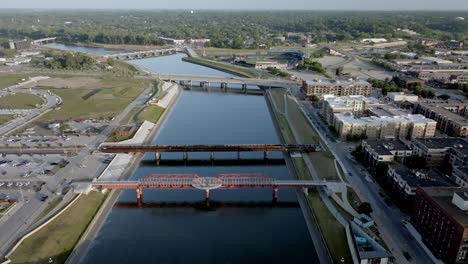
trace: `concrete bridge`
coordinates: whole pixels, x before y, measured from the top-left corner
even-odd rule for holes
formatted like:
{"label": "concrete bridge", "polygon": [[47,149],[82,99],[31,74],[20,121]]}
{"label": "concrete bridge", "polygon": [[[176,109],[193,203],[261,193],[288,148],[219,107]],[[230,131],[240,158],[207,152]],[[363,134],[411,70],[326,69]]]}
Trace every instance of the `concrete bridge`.
{"label": "concrete bridge", "polygon": [[183,159],[188,161],[188,152],[211,152],[210,160],[215,160],[215,152],[237,152],[238,159],[240,159],[240,152],[264,152],[264,159],[268,159],[268,152],[313,152],[320,151],[321,149],[320,145],[314,144],[299,145],[291,144],[250,144],[228,145],[122,145],[104,145],[99,148],[99,151],[106,153],[111,153],[115,154],[122,153],[144,153],[151,152],[156,154],[156,160],[160,161],[162,152],[179,152],[183,153]]}
{"label": "concrete bridge", "polygon": [[175,54],[175,53],[184,51],[183,49],[175,48],[167,48],[169,49],[152,50],[142,51],[138,51],[123,53],[107,55],[103,56],[106,58],[110,58],[118,60],[127,60],[140,59],[156,57],[170,55]]}
{"label": "concrete bridge", "polygon": [[55,42],[57,38],[55,37],[51,37],[49,38],[45,38],[34,40],[31,42],[31,44],[36,45],[41,45]]}
{"label": "concrete bridge", "polygon": [[279,180],[267,177],[261,174],[220,174],[215,177],[200,177],[196,174],[154,174],[142,180],[134,181],[95,181],[91,183],[91,187],[99,190],[108,189],[120,189],[118,190],[132,189],[136,190],[137,200],[140,204],[143,200],[143,189],[155,189],[178,190],[198,189],[205,191],[205,199],[208,204],[210,196],[210,191],[220,189],[260,189],[270,188],[273,192],[273,200],[276,201],[278,197],[278,188],[303,188],[305,192],[309,188],[325,187],[332,192],[340,192],[347,186],[340,182],[332,182],[301,180]]}
{"label": "concrete bridge", "polygon": [[229,87],[236,86],[246,90],[250,86],[256,86],[276,88],[278,87],[289,88],[296,88],[300,86],[300,84],[294,81],[287,80],[281,79],[261,79],[253,78],[231,77],[205,76],[184,75],[164,74],[152,74],[159,79],[166,81],[173,81],[185,86],[189,88],[197,85],[201,87],[218,87],[224,89]]}

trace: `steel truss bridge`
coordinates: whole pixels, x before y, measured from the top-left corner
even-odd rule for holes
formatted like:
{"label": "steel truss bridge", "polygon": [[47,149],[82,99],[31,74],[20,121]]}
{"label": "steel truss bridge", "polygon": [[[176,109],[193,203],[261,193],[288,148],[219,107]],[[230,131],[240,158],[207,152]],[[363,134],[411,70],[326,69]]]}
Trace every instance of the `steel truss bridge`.
{"label": "steel truss bridge", "polygon": [[238,159],[240,159],[240,152],[264,152],[264,158],[267,159],[269,152],[306,152],[304,153],[320,151],[321,149],[320,145],[314,144],[301,145],[289,144],[252,144],[230,145],[123,145],[117,144],[119,145],[104,145],[99,148],[99,151],[106,153],[112,153],[116,154],[123,153],[143,153],[152,152],[156,154],[156,159],[160,161],[162,152],[179,152],[184,153],[184,160],[188,160],[188,152],[211,152],[211,159],[214,160],[214,152],[238,152]]}
{"label": "steel truss bridge", "polygon": [[332,191],[336,192],[340,192],[345,185],[341,182],[308,181],[306,180],[280,180],[269,178],[262,174],[220,174],[215,177],[201,177],[196,174],[153,174],[142,180],[134,181],[95,181],[91,183],[91,187],[99,190],[108,189],[116,189],[121,190],[132,189],[136,190],[137,201],[142,202],[143,189],[187,190],[192,189],[205,190],[205,199],[209,202],[210,191],[218,189],[248,189],[269,188],[273,190],[273,200],[278,200],[278,188],[305,188],[326,187]]}

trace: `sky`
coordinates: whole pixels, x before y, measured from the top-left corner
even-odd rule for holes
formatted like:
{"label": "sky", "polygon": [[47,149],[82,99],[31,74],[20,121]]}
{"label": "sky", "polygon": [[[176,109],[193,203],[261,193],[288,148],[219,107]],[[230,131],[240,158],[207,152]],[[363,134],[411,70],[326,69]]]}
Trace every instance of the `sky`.
{"label": "sky", "polygon": [[76,1],[58,0],[0,0],[1,3],[0,8],[40,8],[47,9],[51,8],[88,9],[181,9],[226,9],[230,10],[234,9],[279,10],[376,10],[468,10],[468,0],[365,0],[229,0],[178,0],[174,1],[160,0],[80,0]]}

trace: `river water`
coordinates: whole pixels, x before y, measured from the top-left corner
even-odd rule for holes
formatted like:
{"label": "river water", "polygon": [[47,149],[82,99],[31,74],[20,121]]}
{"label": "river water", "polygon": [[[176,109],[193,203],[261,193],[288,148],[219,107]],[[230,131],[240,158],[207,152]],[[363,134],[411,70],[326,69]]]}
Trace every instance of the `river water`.
{"label": "river water", "polygon": [[[211,192],[211,202],[209,207],[205,206],[204,192],[199,190],[145,190],[143,194],[144,206],[137,206],[135,191],[123,191],[82,263],[319,263],[294,190],[280,189],[278,203],[272,203],[272,190],[215,190]],[[280,143],[264,97],[234,94],[184,91],[152,142],[156,144],[233,144],[256,143]],[[160,166],[156,166],[153,154],[147,154],[132,176],[131,180],[142,179],[151,174],[170,173],[197,174],[201,176],[215,176],[222,173],[259,173],[279,179],[290,179],[288,171],[283,162],[262,163],[263,153],[242,153],[242,159],[249,159],[251,163],[237,164],[235,153],[216,153],[216,159],[226,161],[208,165],[203,163],[169,164],[168,160],[180,159],[183,154],[164,154]],[[232,76],[226,73],[181,61],[181,54],[165,57],[133,61],[131,62],[156,72],[178,74]],[[189,160],[209,160],[209,153],[190,153]],[[281,159],[281,154],[275,153],[271,158]]]}

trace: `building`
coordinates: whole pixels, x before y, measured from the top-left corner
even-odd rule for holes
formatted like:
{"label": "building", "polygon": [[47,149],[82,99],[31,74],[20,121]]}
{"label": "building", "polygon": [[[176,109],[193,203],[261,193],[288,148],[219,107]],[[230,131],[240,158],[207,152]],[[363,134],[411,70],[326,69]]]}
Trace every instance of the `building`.
{"label": "building", "polygon": [[462,138],[420,138],[414,139],[411,143],[411,147],[413,150],[413,155],[416,155],[425,158],[428,167],[435,167],[440,166],[447,163],[449,159],[450,150],[453,148],[458,149],[468,149],[468,141]]}
{"label": "building", "polygon": [[451,64],[454,62],[447,60],[442,59],[435,57],[420,57],[419,59],[424,61],[428,63],[429,64],[439,65],[442,64]]}
{"label": "building", "polygon": [[435,79],[447,79],[452,76],[456,76],[463,75],[468,73],[468,69],[466,69],[464,64],[458,64],[452,63],[454,64],[442,65],[423,65],[413,66],[409,69],[405,69],[405,73],[406,72],[415,77],[428,82]]}
{"label": "building", "polygon": [[436,257],[449,264],[453,264],[468,263],[467,253],[468,249],[468,188],[452,187],[437,187],[435,188],[418,188],[416,192],[415,203],[414,209],[411,215],[411,223],[422,237],[422,241]]}
{"label": "building", "polygon": [[332,95],[324,95],[324,102],[322,108],[322,115],[326,120],[327,124],[334,125],[334,113],[351,113],[355,116],[358,116],[364,113],[367,109],[378,106],[383,104],[377,99],[372,97],[367,97],[360,95],[354,95],[339,97]]}
{"label": "building", "polygon": [[456,166],[452,168],[451,178],[458,186],[463,187],[468,187],[468,166]]}
{"label": "building", "polygon": [[371,166],[375,166],[378,162],[392,162],[396,160],[403,162],[406,158],[411,157],[413,152],[409,145],[405,144],[402,140],[362,140],[362,147],[364,154],[364,158],[368,161]]}
{"label": "building", "polygon": [[387,100],[392,103],[399,104],[405,102],[413,102],[411,103],[417,102],[419,98],[417,95],[411,94],[406,94],[403,92],[391,92],[387,94]]}
{"label": "building", "polygon": [[181,39],[175,39],[163,37],[159,37],[157,38],[163,41],[167,44],[174,45],[183,45],[185,44],[185,40]]}
{"label": "building", "polygon": [[129,137],[133,135],[136,130],[137,129],[133,126],[127,126],[125,127],[121,130],[119,132],[120,136],[125,137]]}
{"label": "building", "polygon": [[437,123],[437,128],[442,132],[450,136],[459,137],[468,137],[468,121],[466,117],[468,116],[467,103],[451,102],[437,100],[435,101],[429,101],[418,103],[414,109],[414,113],[423,115],[428,118],[435,120]]}
{"label": "building", "polygon": [[460,75],[456,77],[456,83],[466,83],[464,84],[468,83],[468,73],[462,75]]}
{"label": "building", "polygon": [[31,41],[25,40],[21,40],[23,41],[10,41],[8,44],[9,49],[23,50],[30,49],[31,47]]}
{"label": "building", "polygon": [[339,113],[335,115],[335,123],[334,127],[338,134],[342,138],[346,138],[347,135],[364,136],[370,139],[397,139],[434,137],[436,128],[436,122],[421,115],[411,115],[388,117],[389,116],[379,117],[371,116],[373,117],[356,118],[347,113],[343,114]]}
{"label": "building", "polygon": [[387,39],[383,38],[365,38],[367,39],[363,39],[362,38],[361,43],[382,43],[387,42]]}
{"label": "building", "polygon": [[389,104],[382,104],[369,109],[368,108],[368,113],[373,116],[380,117],[394,117],[408,115],[408,111],[404,109],[400,108],[395,105]]}
{"label": "building", "polygon": [[189,44],[194,45],[203,45],[207,43],[208,42],[210,42],[210,39],[190,39],[189,42]]}
{"label": "building", "polygon": [[336,80],[308,80],[303,82],[302,89],[303,93],[309,96],[315,95],[321,97],[325,95],[345,96],[352,95],[361,95],[368,96],[372,89],[372,85],[366,81],[360,80],[334,81]]}
{"label": "building", "polygon": [[419,85],[420,87],[424,87],[425,81],[414,77],[413,76],[403,75],[398,75],[400,76],[395,76],[393,79],[397,85],[407,88],[412,86],[415,85]]}
{"label": "building", "polygon": [[433,170],[413,170],[404,165],[390,165],[387,173],[386,188],[391,189],[389,193],[402,209],[410,210],[413,209],[417,188],[422,187],[451,187],[455,186],[449,180],[439,173]]}
{"label": "building", "polygon": [[354,263],[367,264],[388,264],[392,256],[390,252],[389,252],[360,227],[356,224],[354,222],[350,222],[349,228],[351,235],[353,248],[355,252],[357,259],[354,260]]}
{"label": "building", "polygon": [[280,63],[276,61],[256,61],[254,65],[254,68],[257,69],[261,69],[274,68],[283,70],[287,69],[288,65],[287,63]]}

